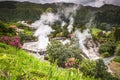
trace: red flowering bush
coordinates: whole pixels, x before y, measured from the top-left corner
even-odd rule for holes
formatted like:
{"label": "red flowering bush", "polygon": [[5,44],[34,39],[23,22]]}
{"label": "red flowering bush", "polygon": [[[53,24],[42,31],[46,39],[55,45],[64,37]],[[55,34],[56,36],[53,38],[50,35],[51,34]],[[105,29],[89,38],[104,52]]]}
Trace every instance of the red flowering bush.
{"label": "red flowering bush", "polygon": [[13,46],[19,48],[23,47],[22,46],[20,42],[20,38],[16,36],[12,37],[6,36],[4,36],[0,38],[0,42]]}
{"label": "red flowering bush", "polygon": [[72,58],[69,58],[67,62],[65,63],[65,67],[70,68],[71,67],[75,67],[77,63],[78,62],[76,62],[74,57],[70,57]]}

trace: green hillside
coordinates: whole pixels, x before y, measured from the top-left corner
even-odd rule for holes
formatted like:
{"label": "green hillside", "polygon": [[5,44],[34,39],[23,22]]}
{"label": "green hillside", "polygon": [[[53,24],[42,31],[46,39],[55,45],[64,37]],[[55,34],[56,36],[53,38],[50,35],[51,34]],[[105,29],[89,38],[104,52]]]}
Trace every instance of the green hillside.
{"label": "green hillside", "polygon": [[[53,13],[57,12],[57,8],[61,6],[59,6],[53,3],[51,4],[38,4],[26,2],[20,2],[6,1],[2,1],[4,2],[0,2],[0,20],[7,22],[18,21],[23,20],[31,22],[33,22],[39,19],[41,14],[47,11],[48,11],[49,8],[51,8]],[[77,13],[75,17],[74,17],[75,19],[74,26],[79,26],[77,27],[83,26],[89,21],[91,17],[95,17],[94,22],[98,28],[105,29],[107,28],[102,26],[108,26],[109,23],[110,25],[109,27],[113,26],[117,26],[120,25],[120,7],[111,5],[105,5],[99,8],[92,7],[88,6],[84,7],[85,6],[79,5],[81,6],[79,10],[77,10]],[[74,5],[76,4],[68,3],[62,3],[64,6]],[[62,4],[60,3],[57,4]]]}
{"label": "green hillside", "polygon": [[94,80],[94,78],[86,77],[82,75],[82,72],[78,72],[78,70],[76,69],[65,69],[59,68],[55,65],[53,63],[53,65],[48,62],[42,62],[35,58],[31,55],[24,51],[19,49],[16,50],[16,48],[6,45],[2,43],[0,43],[0,80]]}
{"label": "green hillside", "polygon": [[[27,2],[5,1],[0,1],[0,80],[120,80],[120,67],[119,69],[120,61],[120,6],[109,5],[105,5],[99,8],[89,6],[85,6],[79,5],[81,7],[76,10],[76,14],[70,13],[68,17],[65,16],[64,9],[65,8],[68,10],[72,8],[67,8],[65,7],[72,7],[76,5],[77,4],[71,3],[60,3],[42,4],[38,4]],[[44,13],[49,13],[47,12],[57,13],[61,19],[61,21],[55,21],[54,25],[49,23],[51,27],[54,31],[44,37],[48,36],[50,43],[47,47],[45,52],[44,53],[44,59],[46,60],[41,61],[30,54],[30,52],[34,54],[39,52],[37,51],[30,51],[22,48],[22,45],[27,42],[34,42],[38,41],[39,38],[36,37],[32,34],[36,33],[34,29],[28,26],[35,21],[40,19],[40,16]],[[91,56],[89,58],[83,51],[84,47],[88,50],[90,54],[94,52],[98,53],[100,53],[96,55],[100,57],[100,58],[96,60],[90,60]],[[68,40],[66,39],[70,40],[70,43],[63,45],[60,41],[64,40]],[[106,62],[108,61],[108,65],[105,63],[104,58],[114,57],[111,61],[106,60]],[[82,33],[83,32],[83,34],[90,34],[88,35],[83,35],[77,36],[77,33],[74,32],[78,30],[78,31]],[[71,23],[71,26],[73,23],[73,28],[71,32],[68,31],[68,27]],[[24,24],[17,22],[19,21],[24,21],[29,24],[24,26]],[[109,66],[113,72],[113,74],[107,71]],[[87,27],[87,23],[91,23],[90,28],[86,28]],[[62,21],[64,21],[65,25],[61,27]],[[48,24],[47,21],[44,21],[44,25]],[[92,50],[94,50],[93,52],[89,51],[92,48],[96,48]],[[71,17],[74,18],[74,21],[70,20]],[[82,42],[84,46],[83,49],[81,46]],[[58,12],[58,10],[59,9],[62,11]],[[41,28],[39,32],[42,32]],[[83,41],[81,42],[82,38],[83,36]],[[42,27],[43,31],[44,33],[44,29]],[[95,50],[96,49],[98,49],[97,52]],[[87,33],[87,29],[89,29]],[[84,37],[86,37],[85,41]],[[82,31],[86,30],[85,32]],[[33,48],[34,46],[31,45]],[[30,48],[29,45],[28,48]]]}

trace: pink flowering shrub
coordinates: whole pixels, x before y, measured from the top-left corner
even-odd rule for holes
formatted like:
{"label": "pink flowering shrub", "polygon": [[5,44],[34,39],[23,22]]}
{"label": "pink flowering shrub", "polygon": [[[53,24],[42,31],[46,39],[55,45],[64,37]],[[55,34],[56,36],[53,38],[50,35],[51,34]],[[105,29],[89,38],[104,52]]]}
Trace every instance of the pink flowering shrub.
{"label": "pink flowering shrub", "polygon": [[70,57],[72,58],[69,58],[67,62],[65,63],[65,67],[66,67],[68,68],[73,67],[77,64],[74,57]]}
{"label": "pink flowering shrub", "polygon": [[19,48],[23,47],[22,46],[20,42],[20,38],[16,36],[12,37],[6,36],[4,36],[0,38],[0,42],[13,46]]}

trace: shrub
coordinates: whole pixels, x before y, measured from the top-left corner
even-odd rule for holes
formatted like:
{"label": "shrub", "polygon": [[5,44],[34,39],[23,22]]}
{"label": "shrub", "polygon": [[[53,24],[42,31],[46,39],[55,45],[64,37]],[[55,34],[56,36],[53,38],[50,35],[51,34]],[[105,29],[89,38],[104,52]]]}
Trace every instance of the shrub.
{"label": "shrub", "polygon": [[107,67],[104,63],[103,60],[100,59],[96,61],[83,60],[79,66],[80,71],[82,71],[84,75],[88,76],[92,76],[96,78],[95,80],[119,80],[117,76],[116,78],[113,74],[112,76],[108,71],[107,73]]}
{"label": "shrub", "polygon": [[118,56],[120,56],[120,44],[118,44],[116,49],[115,54]]}
{"label": "shrub", "polygon": [[113,60],[113,61],[118,62],[120,63],[120,56],[116,56]]}
{"label": "shrub", "polygon": [[5,23],[4,24],[1,20],[0,23],[0,36],[5,35],[12,36],[16,35],[15,29],[9,27],[9,24]]}
{"label": "shrub", "polygon": [[102,57],[106,58],[104,57],[109,57],[111,55],[107,52],[106,52],[102,54]]}
{"label": "shrub", "polygon": [[80,71],[82,71],[84,75],[85,75],[88,76],[86,75],[93,76],[95,75],[95,69],[96,65],[94,61],[84,60],[83,60],[79,66]]}
{"label": "shrub", "polygon": [[106,42],[108,43],[104,43],[100,46],[99,51],[99,53],[102,54],[106,52],[108,52],[110,56],[114,54],[116,46],[117,45],[113,42]]}
{"label": "shrub", "polygon": [[[64,45],[60,42],[55,40],[51,40],[51,41],[50,45],[48,45],[46,54],[47,52],[48,55],[50,62],[55,63],[55,62],[59,65],[57,66],[64,67],[65,67],[65,64],[70,63],[70,65],[68,67],[74,66],[72,65],[74,62],[75,61],[74,67],[76,67],[76,64],[80,63],[78,62],[82,60],[81,53],[79,49],[78,48],[74,48],[67,46]],[[69,62],[70,57],[71,58],[72,58],[76,59],[72,62]]]}
{"label": "shrub", "polygon": [[34,40],[35,42],[36,38],[36,36],[35,38],[32,34],[20,33],[19,34],[21,44],[25,43],[25,42],[29,41],[29,42]]}
{"label": "shrub", "polygon": [[104,63],[102,59],[100,59],[96,61],[95,72],[95,77],[97,78],[101,78],[103,80],[106,78],[106,74],[109,73],[107,71],[107,67]]}
{"label": "shrub", "polygon": [[19,48],[21,48],[22,45],[21,45],[19,37],[15,36],[16,37],[13,37],[4,36],[0,38],[0,42],[13,46]]}

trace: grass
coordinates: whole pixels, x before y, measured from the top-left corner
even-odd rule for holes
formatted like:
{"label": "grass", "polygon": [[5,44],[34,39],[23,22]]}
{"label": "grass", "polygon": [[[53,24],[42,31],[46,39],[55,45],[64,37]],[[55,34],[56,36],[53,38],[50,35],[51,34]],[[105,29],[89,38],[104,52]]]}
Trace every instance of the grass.
{"label": "grass", "polygon": [[41,62],[37,59],[35,58],[31,55],[30,55],[26,52],[22,50],[18,49],[15,48],[4,44],[0,43],[0,80],[94,80],[94,78],[87,77],[83,76],[83,74],[78,70],[73,68],[69,69],[58,68],[57,65],[53,64],[51,64],[48,62]]}
{"label": "grass", "polygon": [[94,36],[97,36],[99,34],[97,33],[103,31],[97,28],[91,28],[91,31]]}
{"label": "grass", "polygon": [[116,56],[113,60],[114,61],[120,63],[120,56]]}

